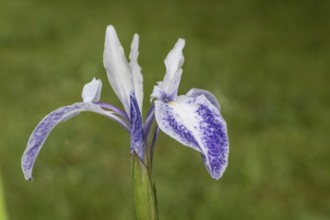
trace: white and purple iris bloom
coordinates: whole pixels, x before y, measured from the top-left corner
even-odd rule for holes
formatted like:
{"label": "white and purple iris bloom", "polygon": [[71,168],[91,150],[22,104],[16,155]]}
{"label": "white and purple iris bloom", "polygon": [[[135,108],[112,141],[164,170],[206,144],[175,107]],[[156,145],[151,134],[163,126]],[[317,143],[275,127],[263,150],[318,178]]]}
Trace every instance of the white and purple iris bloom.
{"label": "white and purple iris bloom", "polygon": [[[177,95],[182,73],[182,67],[184,60],[182,51],[186,41],[180,38],[165,59],[166,72],[163,81],[158,82],[151,95],[152,105],[149,110],[144,123],[142,117],[143,89],[143,79],[138,61],[138,54],[139,36],[134,34],[128,63],[123,49],[113,26],[108,26],[106,31],[104,55],[104,65],[111,85],[115,93],[123,105],[124,111],[112,105],[99,101],[102,85],[101,80],[94,79],[85,85],[82,92],[83,101],[59,108],[47,115],[37,126],[30,137],[25,151],[22,158],[22,168],[26,179],[32,179],[32,170],[37,156],[49,134],[57,124],[73,117],[84,111],[95,112],[116,121],[129,132],[131,139],[131,154],[136,154],[141,161],[145,161],[146,154],[146,143],[149,135],[152,135],[152,149],[158,134],[159,129],[185,146],[192,148],[200,153],[207,170],[214,179],[219,179],[225,170],[228,162],[229,144],[226,123],[220,113],[220,106],[214,95],[208,91],[199,89],[192,89],[184,95]],[[149,132],[155,119],[158,126],[154,132]]]}

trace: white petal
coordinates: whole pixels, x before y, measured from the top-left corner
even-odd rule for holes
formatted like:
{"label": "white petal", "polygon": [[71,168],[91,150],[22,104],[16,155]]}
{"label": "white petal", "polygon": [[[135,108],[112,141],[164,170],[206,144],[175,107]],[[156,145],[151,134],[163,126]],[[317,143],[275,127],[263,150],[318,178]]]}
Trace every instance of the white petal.
{"label": "white petal", "polygon": [[27,180],[32,178],[32,170],[37,156],[47,138],[50,133],[55,127],[59,123],[67,120],[77,115],[81,112],[86,111],[94,112],[105,116],[115,120],[120,123],[127,128],[127,121],[117,117],[114,113],[104,110],[96,104],[88,102],[83,102],[79,103],[76,103],[72,105],[62,107],[52,112],[42,119],[30,136],[27,146],[22,158],[22,167],[25,177]]}
{"label": "white petal", "polygon": [[197,97],[201,95],[203,95],[215,106],[216,106],[219,111],[220,111],[220,105],[215,96],[210,92],[206,90],[194,88],[192,89],[190,89],[186,95],[186,96],[193,97]]}
{"label": "white petal", "polygon": [[[171,100],[172,100],[177,96],[177,92],[181,78],[182,72],[182,68],[181,68],[184,62],[184,57],[182,51],[184,47],[185,43],[185,39],[179,39],[172,50],[169,53],[164,61],[166,68],[166,72],[163,80],[162,83],[158,83],[157,87],[158,86],[160,90],[163,90],[166,95],[166,99]],[[157,98],[159,99],[156,92],[155,93],[153,92],[151,96],[153,97],[151,98]]]}
{"label": "white petal", "polygon": [[184,47],[185,43],[185,40],[183,39],[179,39],[176,43],[174,47],[169,53],[164,61],[166,68],[166,73],[164,79],[164,89],[167,90],[170,86],[171,82],[174,77],[178,72],[182,71],[181,68],[184,62],[184,57],[182,51]]}
{"label": "white petal", "polygon": [[111,85],[114,91],[122,103],[127,113],[129,113],[130,99],[130,94],[133,90],[132,77],[130,67],[125,56],[124,51],[119,40],[114,27],[110,25],[107,28],[106,32],[104,53],[103,60],[107,75]]}
{"label": "white petal", "polygon": [[164,132],[181,143],[200,152],[204,161],[206,168],[213,178],[218,179],[221,177],[227,165],[229,149],[228,144],[228,138],[226,124],[218,110],[205,96],[201,95],[202,96],[194,97],[180,96],[173,102],[168,102],[168,103],[156,100],[155,103],[155,114],[158,126]]}
{"label": "white petal", "polygon": [[90,82],[84,85],[82,93],[82,98],[84,102],[92,102],[94,103],[99,101],[100,99],[101,91],[102,87],[102,83],[100,79],[96,80],[94,77],[93,80]]}
{"label": "white petal", "polygon": [[132,41],[131,47],[131,51],[129,56],[130,62],[129,64],[130,66],[133,79],[133,84],[135,96],[137,100],[139,107],[139,108],[142,113],[143,93],[143,77],[141,73],[141,68],[137,61],[139,53],[138,49],[139,45],[139,36],[136,34],[135,34]]}

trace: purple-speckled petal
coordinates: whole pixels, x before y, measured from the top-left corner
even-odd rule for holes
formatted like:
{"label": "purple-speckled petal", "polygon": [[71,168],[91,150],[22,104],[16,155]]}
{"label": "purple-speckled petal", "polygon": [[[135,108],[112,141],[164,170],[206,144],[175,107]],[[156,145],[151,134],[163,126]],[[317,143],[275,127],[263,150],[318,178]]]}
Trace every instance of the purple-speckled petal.
{"label": "purple-speckled petal", "polygon": [[71,118],[77,115],[81,112],[86,111],[95,112],[115,120],[128,129],[129,129],[126,120],[118,117],[112,112],[103,110],[102,108],[97,105],[93,103],[83,103],[76,103],[72,105],[62,107],[52,112],[42,119],[30,136],[27,146],[22,158],[22,167],[24,174],[26,180],[32,179],[32,171],[36,158],[44,143],[49,134],[58,123],[62,122]]}
{"label": "purple-speckled petal", "polygon": [[165,102],[157,100],[155,102],[155,112],[156,120],[160,129],[164,132],[184,145],[192,148],[200,152],[204,161],[206,167],[208,171],[214,179],[219,179],[222,175],[227,165],[229,149],[226,124],[219,111],[204,95],[196,97],[179,96],[174,102]]}
{"label": "purple-speckled petal", "polygon": [[131,155],[135,152],[141,160],[144,160],[144,134],[142,120],[142,116],[139,107],[138,103],[134,94],[133,92],[130,96],[130,100],[131,100],[130,104],[130,108],[131,128],[130,132],[131,142]]}

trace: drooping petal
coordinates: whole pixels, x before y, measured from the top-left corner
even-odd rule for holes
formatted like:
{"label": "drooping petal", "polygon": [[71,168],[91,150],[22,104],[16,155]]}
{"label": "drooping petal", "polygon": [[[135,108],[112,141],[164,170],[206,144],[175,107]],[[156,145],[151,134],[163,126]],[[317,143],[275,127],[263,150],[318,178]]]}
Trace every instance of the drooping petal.
{"label": "drooping petal", "polygon": [[184,62],[184,57],[182,51],[184,47],[185,43],[185,39],[179,39],[172,50],[169,53],[164,61],[166,68],[166,72],[163,81],[157,83],[159,84],[155,87],[159,87],[159,89],[154,90],[151,96],[153,98],[161,99],[161,97],[159,97],[159,90],[163,91],[166,95],[166,99],[169,100],[173,100],[177,96],[177,92],[181,78],[182,72],[182,68],[181,68]]}
{"label": "drooping petal", "polygon": [[142,112],[143,94],[143,77],[141,73],[141,68],[137,61],[139,53],[138,49],[139,45],[139,36],[136,34],[135,34],[132,41],[131,47],[131,51],[129,56],[130,62],[131,63],[129,63],[133,79],[133,81],[134,93],[139,106],[141,112]]}
{"label": "drooping petal", "polygon": [[220,111],[220,105],[215,96],[210,92],[206,90],[195,88],[191,89],[186,94],[186,96],[193,97],[197,97],[201,95],[203,95]]}
{"label": "drooping petal", "polygon": [[52,112],[42,119],[30,136],[27,146],[22,158],[22,167],[24,174],[26,180],[32,179],[32,169],[37,156],[47,138],[50,133],[58,123],[65,121],[77,115],[81,112],[86,111],[94,112],[103,115],[116,121],[128,129],[127,121],[124,120],[118,117],[112,112],[104,110],[96,104],[88,102],[81,102],[71,105],[62,107]]}
{"label": "drooping petal", "polygon": [[165,102],[157,100],[155,102],[155,114],[158,125],[161,130],[184,145],[192,148],[200,152],[204,161],[206,168],[213,178],[218,179],[221,177],[227,165],[229,149],[226,123],[217,108],[203,95],[196,97],[179,96],[174,102]]}
{"label": "drooping petal", "polygon": [[90,82],[84,85],[82,93],[82,98],[84,102],[92,102],[94,103],[99,101],[100,100],[102,85],[102,83],[100,79],[96,80],[94,77],[93,80]]}
{"label": "drooping petal", "polygon": [[131,97],[130,115],[131,123],[130,138],[131,136],[131,155],[135,152],[142,161],[144,160],[144,134],[142,120],[142,116],[135,96],[133,92],[130,97]]}
{"label": "drooping petal", "polygon": [[122,103],[126,111],[129,115],[130,110],[129,105],[130,107],[130,94],[133,90],[132,77],[130,67],[126,58],[124,52],[115,30],[111,25],[107,27],[105,39],[105,45],[103,58],[104,66],[106,70],[108,78],[113,89],[115,93]]}

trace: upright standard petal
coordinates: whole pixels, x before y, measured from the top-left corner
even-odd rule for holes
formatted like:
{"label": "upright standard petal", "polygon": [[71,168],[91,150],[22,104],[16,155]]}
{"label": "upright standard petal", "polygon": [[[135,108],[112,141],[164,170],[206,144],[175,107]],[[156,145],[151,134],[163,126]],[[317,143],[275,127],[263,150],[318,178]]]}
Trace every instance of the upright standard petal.
{"label": "upright standard petal", "polygon": [[118,97],[122,103],[126,111],[129,115],[130,109],[130,94],[133,90],[132,78],[131,73],[130,67],[126,58],[124,52],[115,30],[113,26],[109,25],[107,28],[106,32],[104,53],[103,60],[107,75],[111,85],[115,93]]}
{"label": "upright standard petal", "polygon": [[155,112],[156,120],[160,129],[164,132],[184,145],[192,148],[200,152],[204,161],[206,167],[211,176],[216,179],[220,178],[225,170],[228,160],[229,147],[228,142],[228,138],[226,124],[218,110],[204,95],[196,97],[179,96],[174,102],[165,102],[157,100],[155,102]]}
{"label": "upright standard petal", "polygon": [[88,102],[83,102],[81,103],[76,103],[72,105],[62,107],[54,111],[49,114],[40,122],[32,133],[30,137],[25,151],[22,158],[22,167],[24,174],[26,180],[32,179],[32,169],[37,156],[47,138],[50,133],[58,123],[65,121],[77,115],[81,112],[86,111],[95,112],[110,118],[118,122],[122,125],[127,129],[128,129],[127,121],[118,117],[113,113],[109,111],[104,110],[96,104]]}
{"label": "upright standard petal", "polygon": [[166,100],[173,100],[177,95],[178,88],[180,83],[182,72],[182,68],[181,68],[184,62],[184,57],[182,51],[184,47],[185,43],[185,39],[179,39],[172,50],[169,53],[164,61],[166,68],[166,72],[163,81],[159,82],[157,86],[155,86],[154,90],[151,96],[151,97],[159,99],[163,99],[164,95]]}
{"label": "upright standard petal", "polygon": [[82,98],[84,102],[92,102],[94,103],[99,101],[100,100],[102,85],[102,83],[100,79],[96,80],[94,77],[93,80],[85,85],[83,88],[82,94]]}
{"label": "upright standard petal", "polygon": [[130,113],[131,125],[130,133],[131,141],[131,155],[135,152],[142,161],[144,160],[144,134],[142,120],[142,116],[135,96],[133,92],[130,97],[131,97]]}
{"label": "upright standard petal", "polygon": [[139,45],[139,36],[136,34],[135,34],[132,41],[131,47],[131,51],[129,56],[130,62],[131,63],[129,63],[133,79],[133,83],[134,93],[139,106],[141,112],[142,112],[143,96],[143,77],[141,73],[141,68],[137,61],[139,53],[138,49]]}

